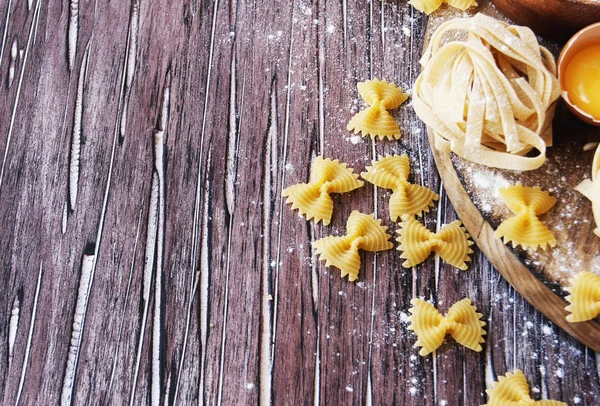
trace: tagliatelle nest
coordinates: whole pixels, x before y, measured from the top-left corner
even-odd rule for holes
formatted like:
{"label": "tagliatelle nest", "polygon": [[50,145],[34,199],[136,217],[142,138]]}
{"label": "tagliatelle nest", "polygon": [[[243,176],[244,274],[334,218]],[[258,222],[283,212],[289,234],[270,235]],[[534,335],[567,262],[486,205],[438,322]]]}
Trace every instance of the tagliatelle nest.
{"label": "tagliatelle nest", "polygon": [[[433,130],[436,149],[443,151],[451,151],[468,160],[491,167],[516,170],[531,170],[540,167],[545,161],[546,146],[551,144],[551,123],[554,112],[554,103],[560,95],[560,87],[555,74],[556,66],[554,59],[548,50],[539,45],[534,34],[529,28],[510,25],[481,14],[471,18],[455,19],[444,24],[434,33],[421,61],[424,69],[417,79],[413,89],[413,103],[416,113]],[[453,41],[441,46],[443,35],[452,29],[468,33],[467,41]],[[524,156],[534,148],[539,153],[534,157]]]}

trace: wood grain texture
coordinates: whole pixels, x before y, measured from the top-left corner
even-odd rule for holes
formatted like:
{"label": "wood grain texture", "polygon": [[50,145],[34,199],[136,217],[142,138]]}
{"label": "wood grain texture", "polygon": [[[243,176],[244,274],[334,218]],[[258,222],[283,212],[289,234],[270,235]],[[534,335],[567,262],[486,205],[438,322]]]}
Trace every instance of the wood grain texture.
{"label": "wood grain texture", "polygon": [[[342,160],[359,171],[382,153],[409,153],[413,170],[409,181],[433,188],[442,199],[424,218],[429,228],[456,219],[429,150],[425,129],[407,103],[394,113],[405,135],[399,142],[374,142],[353,137],[344,129],[352,113],[363,107],[355,85],[366,78],[386,78],[409,89],[416,76],[428,19],[403,1],[188,1],[71,2],[0,0],[0,160],[0,288],[0,395],[2,404],[350,404],[478,405],[485,402],[485,388],[493,379],[516,367],[524,369],[537,398],[546,397],[593,406],[600,391],[597,356],[543,317],[512,290],[480,252],[475,252],[469,272],[454,270],[433,257],[416,269],[402,269],[398,251],[364,255],[358,284],[350,284],[312,255],[312,240],[341,232],[352,209],[375,213],[394,231],[387,214],[388,191],[368,187],[334,198],[335,212],[329,228],[303,221],[281,199],[281,188],[307,179],[310,159],[320,154]],[[471,296],[488,324],[488,343],[481,354],[447,343],[430,357],[420,357],[405,323],[411,297],[430,298],[443,310],[462,297]],[[77,198],[70,201],[72,187],[77,187]]]}

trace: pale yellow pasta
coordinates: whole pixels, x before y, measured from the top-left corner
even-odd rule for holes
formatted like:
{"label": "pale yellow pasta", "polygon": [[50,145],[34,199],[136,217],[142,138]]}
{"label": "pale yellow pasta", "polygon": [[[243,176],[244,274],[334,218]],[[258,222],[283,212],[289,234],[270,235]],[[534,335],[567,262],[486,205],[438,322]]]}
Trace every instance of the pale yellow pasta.
{"label": "pale yellow pasta", "polygon": [[397,231],[399,236],[396,240],[400,243],[397,250],[403,251],[400,257],[407,260],[401,265],[406,268],[412,267],[425,261],[432,251],[438,254],[440,258],[453,266],[463,270],[467,270],[469,266],[465,263],[470,261],[469,254],[474,253],[470,247],[473,243],[459,220],[443,226],[437,234],[430,231],[412,216],[407,215],[403,215],[400,227]]}
{"label": "pale yellow pasta", "polygon": [[581,193],[592,202],[593,213],[597,227],[593,232],[600,238],[600,181],[598,175],[600,172],[600,145],[596,150],[592,164],[591,179],[587,179],[583,181],[575,187],[575,190]]}
{"label": "pale yellow pasta", "polygon": [[414,297],[411,301],[412,307],[408,310],[411,314],[409,318],[410,324],[408,329],[414,331],[418,338],[414,346],[422,347],[419,354],[424,356],[436,350],[443,342],[447,333],[461,345],[478,352],[482,350],[481,343],[485,343],[484,336],[487,332],[482,328],[486,323],[480,320],[482,315],[478,313],[476,307],[471,305],[471,300],[467,298],[460,301],[451,306],[446,316],[442,316],[432,304]]}
{"label": "pale yellow pasta", "polygon": [[440,7],[445,0],[410,0],[408,3],[418,10],[425,13],[429,15]]}
{"label": "pale yellow pasta", "polygon": [[507,373],[506,376],[499,376],[499,380],[493,384],[491,389],[487,389],[488,399],[488,403],[482,406],[568,406],[563,402],[551,400],[544,400],[536,401],[531,398],[529,386],[525,377],[521,370],[516,369],[513,373]]}
{"label": "pale yellow pasta", "polygon": [[496,238],[503,238],[505,244],[512,243],[513,247],[520,245],[525,249],[530,247],[536,249],[539,247],[546,248],[548,245],[552,247],[556,246],[556,240],[550,230],[539,220],[538,216],[550,210],[556,202],[556,199],[538,187],[525,187],[518,182],[517,185],[499,189],[499,193],[505,203],[508,207],[516,216],[509,218],[502,222],[495,232]]}
{"label": "pale yellow pasta", "polygon": [[479,4],[474,0],[446,0],[446,3],[450,6],[464,11],[471,7],[476,6]]}
{"label": "pale yellow pasta", "polygon": [[333,236],[325,237],[314,242],[313,247],[320,256],[320,260],[326,261],[326,266],[334,266],[340,270],[342,278],[348,275],[349,281],[354,281],[357,279],[360,267],[360,256],[358,252],[359,249],[374,252],[387,250],[392,248],[393,244],[388,241],[391,236],[386,233],[387,228],[381,225],[381,220],[376,220],[374,215],[367,215],[354,210],[348,218],[346,229],[346,235],[342,236]]}
{"label": "pale yellow pasta", "polygon": [[398,218],[405,214],[415,215],[419,216],[424,212],[428,212],[430,206],[433,206],[433,201],[439,199],[438,195],[426,187],[412,184],[408,182],[408,177],[410,173],[410,162],[406,155],[400,156],[388,156],[372,162],[374,166],[366,166],[367,171],[361,173],[361,177],[371,183],[379,187],[393,190],[389,203],[390,217],[391,221],[397,221]]}
{"label": "pale yellow pasta", "polygon": [[414,7],[420,11],[430,14],[434,11],[438,9],[444,2],[451,6],[459,9],[463,11],[473,6],[477,6],[477,2],[474,0],[410,0],[409,3]]}
{"label": "pale yellow pasta", "polygon": [[354,174],[352,168],[347,168],[347,165],[336,160],[324,159],[320,156],[315,158],[312,164],[309,183],[292,185],[282,191],[282,195],[288,198],[287,203],[292,205],[292,209],[298,209],[300,215],[306,215],[307,220],[313,219],[317,223],[322,220],[324,225],[329,225],[333,210],[333,202],[329,194],[332,193],[345,193],[361,187],[365,183],[357,179],[359,174]]}
{"label": "pale yellow pasta", "polygon": [[565,318],[570,322],[579,322],[593,319],[600,314],[600,276],[588,271],[580,272],[570,279],[570,286],[565,289],[571,294],[565,298],[570,304],[564,309],[571,313]]}
{"label": "pale yellow pasta", "polygon": [[399,139],[402,134],[394,118],[386,111],[397,108],[409,97],[402,90],[394,85],[383,80],[374,79],[358,83],[357,87],[360,95],[370,107],[356,114],[350,121],[347,126],[348,131],[354,131],[354,133],[362,133],[363,136],[370,135],[376,137],[392,139]]}
{"label": "pale yellow pasta", "polygon": [[[512,26],[484,15],[478,14],[471,18],[454,19],[441,25],[433,35],[421,61],[424,68],[413,86],[413,105],[417,114],[428,126],[433,133],[435,149],[445,152],[452,152],[466,159],[486,166],[518,170],[531,170],[540,167],[545,161],[546,146],[551,144],[551,126],[555,103],[560,93],[554,59],[547,49],[541,47],[532,31],[526,27]],[[442,46],[443,38],[448,31],[457,31],[465,34],[466,41],[451,41]],[[532,148],[538,151],[537,156],[525,156]]]}

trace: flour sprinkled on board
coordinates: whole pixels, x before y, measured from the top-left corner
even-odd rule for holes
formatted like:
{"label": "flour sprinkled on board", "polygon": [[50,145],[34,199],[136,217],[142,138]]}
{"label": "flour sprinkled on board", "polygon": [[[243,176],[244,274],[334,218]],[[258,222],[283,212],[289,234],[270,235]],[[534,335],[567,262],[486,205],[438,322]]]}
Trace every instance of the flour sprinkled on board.
{"label": "flour sprinkled on board", "polygon": [[[453,164],[465,190],[479,211],[495,230],[501,222],[514,215],[503,202],[498,192],[500,188],[520,182],[525,186],[538,186],[558,199],[551,211],[540,216],[540,220],[551,230],[557,241],[556,247],[536,250],[531,249],[513,248],[513,252],[527,267],[540,276],[559,294],[564,296],[565,292],[556,288],[556,283],[562,287],[568,286],[568,279],[580,270],[585,269],[600,274],[600,239],[593,234],[594,223],[590,205],[585,198],[572,188],[588,176],[589,168],[581,154],[581,142],[572,141],[550,149],[546,163],[538,170],[521,172],[495,169],[465,161],[452,155]],[[582,230],[575,239],[575,230]]]}
{"label": "flour sprinkled on board", "polygon": [[495,198],[500,197],[498,190],[505,187],[509,186],[510,184],[505,178],[498,174],[482,172],[474,172],[473,175],[473,180],[476,186],[483,189],[488,189],[492,191]]}

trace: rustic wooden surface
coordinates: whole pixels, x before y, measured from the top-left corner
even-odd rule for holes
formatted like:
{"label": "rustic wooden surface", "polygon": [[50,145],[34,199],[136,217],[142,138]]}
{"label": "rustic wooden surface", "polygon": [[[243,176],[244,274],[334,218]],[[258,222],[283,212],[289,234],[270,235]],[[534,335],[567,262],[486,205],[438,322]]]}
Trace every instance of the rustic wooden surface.
{"label": "rustic wooden surface", "polygon": [[[345,219],[353,209],[377,213],[387,226],[387,192],[366,187],[346,196],[336,196],[332,225],[326,228],[302,221],[280,198],[281,187],[306,180],[311,158],[319,154],[343,160],[359,171],[375,156],[393,152],[410,154],[414,172],[411,180],[440,191],[440,202],[425,218],[429,227],[456,219],[434,166],[424,128],[407,103],[395,113],[405,134],[400,143],[358,141],[344,129],[351,114],[362,106],[354,84],[369,77],[382,77],[410,88],[417,72],[427,19],[402,1],[266,2],[145,2],[60,2],[0,0],[0,270],[0,395],[3,404],[306,404],[351,404],[477,405],[485,403],[485,389],[495,377],[518,367],[526,373],[536,398],[557,398],[570,404],[595,405],[600,394],[599,357],[543,317],[514,292],[478,250],[468,273],[455,270],[432,258],[412,271],[402,269],[397,251],[364,255],[359,284],[341,280],[337,271],[323,267],[311,253],[311,240],[344,231]],[[405,321],[411,297],[431,298],[444,310],[461,297],[471,296],[489,324],[485,350],[478,354],[448,342],[432,356],[420,357]]]}

